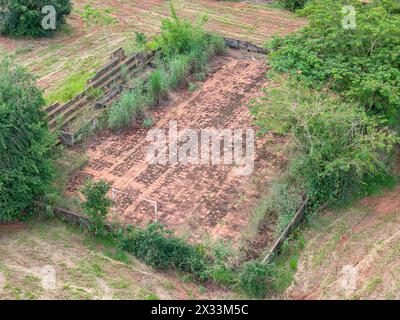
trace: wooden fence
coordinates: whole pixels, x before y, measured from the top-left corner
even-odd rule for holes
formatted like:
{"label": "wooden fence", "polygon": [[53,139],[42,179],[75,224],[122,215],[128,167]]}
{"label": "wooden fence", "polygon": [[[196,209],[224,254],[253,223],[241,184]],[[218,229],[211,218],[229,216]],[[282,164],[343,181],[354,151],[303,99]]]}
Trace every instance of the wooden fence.
{"label": "wooden fence", "polygon": [[266,257],[261,261],[266,264],[267,264],[271,262],[279,252],[279,251],[281,247],[285,241],[289,236],[294,229],[301,223],[304,218],[307,206],[308,201],[304,201],[299,209],[291,220],[287,227],[285,229],[272,246],[269,252]]}

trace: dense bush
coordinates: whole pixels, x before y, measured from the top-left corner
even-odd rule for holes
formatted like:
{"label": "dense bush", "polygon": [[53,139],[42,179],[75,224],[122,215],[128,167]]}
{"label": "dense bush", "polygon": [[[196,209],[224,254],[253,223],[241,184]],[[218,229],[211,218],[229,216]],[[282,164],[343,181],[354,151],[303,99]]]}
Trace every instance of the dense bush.
{"label": "dense bush", "polygon": [[271,187],[271,192],[269,196],[270,201],[267,210],[275,214],[278,213],[278,216],[276,229],[278,233],[283,232],[297,211],[304,199],[303,197],[306,192],[304,189],[305,187],[301,181],[297,181],[294,177],[285,174],[272,182]]}
{"label": "dense bush", "polygon": [[85,214],[89,217],[91,222],[90,229],[95,235],[103,235],[104,231],[104,225],[107,215],[112,204],[112,200],[107,197],[107,194],[111,187],[108,183],[102,180],[95,182],[91,180],[86,181],[86,182],[82,192],[86,199],[83,205],[83,209]]}
{"label": "dense bush", "polygon": [[198,279],[203,279],[203,275],[207,267],[207,262],[204,256],[201,252],[200,247],[188,244],[183,240],[174,236],[171,232],[167,230],[159,223],[149,224],[146,229],[136,229],[130,233],[120,238],[122,248],[131,253],[144,262],[149,265],[156,268],[163,269],[175,268],[179,270],[193,273]]}
{"label": "dense bush", "polygon": [[128,92],[123,94],[121,98],[113,104],[110,110],[108,121],[108,127],[114,130],[118,130],[131,127],[138,119],[143,117],[145,111],[147,106],[146,98],[143,92],[143,87],[139,84],[137,88]]}
{"label": "dense bush", "polygon": [[31,208],[36,200],[43,196],[48,187],[51,183],[53,174],[53,167],[51,149],[55,141],[53,136],[48,130],[48,126],[45,119],[46,117],[42,109],[44,105],[44,99],[41,91],[35,86],[35,82],[31,75],[21,68],[13,65],[9,60],[5,60],[0,63],[0,222],[11,221],[22,217],[24,211]]}
{"label": "dense bush", "polygon": [[273,291],[274,279],[274,270],[272,266],[253,261],[245,263],[241,268],[235,269],[227,262],[229,250],[225,247],[216,249],[211,253],[202,246],[189,244],[184,240],[173,235],[171,231],[166,230],[163,225],[157,223],[153,223],[148,225],[145,229],[138,228],[125,232],[119,231],[119,242],[121,249],[128,251],[147,264],[155,268],[164,270],[173,269],[193,274],[195,279],[200,281],[204,281],[208,280],[231,289],[238,290],[254,298],[263,298],[269,292]]}
{"label": "dense bush", "polygon": [[189,72],[189,61],[187,56],[183,55],[177,55],[168,62],[169,87],[174,88],[178,88],[184,85]]}
{"label": "dense bush", "polygon": [[271,265],[267,265],[256,261],[250,261],[244,264],[239,274],[239,288],[248,296],[261,299],[274,290],[274,282],[273,269]]}
{"label": "dense bush", "polygon": [[296,11],[296,10],[304,8],[304,7],[308,0],[279,0],[283,7],[291,11]]}
{"label": "dense bush", "polygon": [[[353,98],[368,110],[384,115],[394,123],[399,115],[400,107],[400,52],[400,4],[397,0],[374,1],[364,4],[357,0],[310,0],[303,12],[309,18],[309,25],[300,32],[289,35],[284,38],[277,38],[269,45],[276,51],[271,54],[271,63],[275,70],[290,73],[299,79],[305,80],[308,85],[318,84],[322,87],[327,84],[334,90],[347,97]],[[344,16],[342,9],[344,5],[354,5],[356,12],[355,29],[344,28],[342,22]]]}
{"label": "dense bush", "polygon": [[10,35],[19,37],[20,36],[28,36],[37,37],[50,35],[55,30],[45,30],[42,26],[42,19],[47,15],[42,13],[42,8],[47,5],[51,5],[55,8],[56,14],[56,28],[58,29],[65,21],[65,17],[71,13],[72,6],[70,0],[37,0],[33,1],[19,0],[0,0],[0,34]]}
{"label": "dense bush", "polygon": [[290,134],[292,138],[292,143],[289,155],[290,159],[289,173],[293,180],[304,190],[311,203],[315,206],[331,203],[341,202],[363,191],[367,181],[374,177],[389,173],[388,162],[393,146],[398,139],[384,126],[385,122],[380,118],[368,116],[364,109],[351,102],[344,102],[337,97],[324,90],[320,92],[307,90],[302,82],[275,77],[275,81],[281,80],[277,86],[269,88],[265,97],[261,102],[255,105],[252,111],[257,119],[257,124],[265,130],[281,134]]}
{"label": "dense bush", "polygon": [[147,87],[147,91],[149,99],[154,106],[159,106],[161,101],[162,100],[168,97],[169,88],[168,77],[167,73],[162,68],[158,68],[151,74],[148,80]]}

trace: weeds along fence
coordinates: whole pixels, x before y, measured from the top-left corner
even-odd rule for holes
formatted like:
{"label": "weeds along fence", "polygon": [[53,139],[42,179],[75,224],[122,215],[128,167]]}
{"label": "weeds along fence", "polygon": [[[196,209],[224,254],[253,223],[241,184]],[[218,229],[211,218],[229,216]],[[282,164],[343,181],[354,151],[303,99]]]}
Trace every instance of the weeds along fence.
{"label": "weeds along fence", "polygon": [[265,48],[256,45],[250,42],[231,38],[223,37],[224,40],[226,45],[227,46],[233,49],[241,50],[245,50],[245,51],[257,53],[262,54],[267,54],[268,50]]}
{"label": "weeds along fence", "polygon": [[306,211],[308,202],[307,200],[302,203],[300,207],[291,220],[288,225],[282,233],[276,240],[273,244],[269,252],[266,257],[261,261],[266,264],[271,263],[274,258],[278,254],[281,247],[285,241],[290,235],[295,228],[303,221]]}
{"label": "weeds along fence", "polygon": [[[84,216],[70,211],[65,209],[58,208],[54,208],[53,211],[54,216],[59,219],[73,225],[80,226],[85,228],[89,228],[90,224],[90,219]],[[108,233],[115,229],[113,225],[109,224],[104,224],[104,227]]]}
{"label": "weeds along fence", "polygon": [[[82,92],[69,101],[63,104],[56,102],[44,109],[47,114],[47,118],[49,125],[51,131],[60,131],[60,140],[64,145],[72,146],[83,138],[86,134],[94,129],[98,126],[99,120],[113,102],[126,88],[124,84],[126,77],[131,77],[139,75],[145,68],[153,63],[156,56],[156,51],[137,53],[131,56],[127,57],[123,49],[119,48],[112,54],[109,62],[99,70],[98,70],[94,76],[87,81],[87,88]],[[234,49],[247,51],[257,53],[266,54],[267,50],[249,42],[231,38],[223,38],[227,47]],[[75,122],[79,123],[74,126],[70,125]],[[77,122],[78,117],[83,119]]]}

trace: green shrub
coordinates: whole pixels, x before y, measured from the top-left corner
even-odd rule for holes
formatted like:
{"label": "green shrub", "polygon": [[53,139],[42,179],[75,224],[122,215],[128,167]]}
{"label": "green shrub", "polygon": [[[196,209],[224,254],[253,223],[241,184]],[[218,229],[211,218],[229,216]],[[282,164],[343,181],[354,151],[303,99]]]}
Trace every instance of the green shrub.
{"label": "green shrub", "polygon": [[170,7],[171,14],[171,18],[167,18],[162,20],[161,32],[160,36],[155,39],[159,47],[165,56],[170,57],[181,54],[188,54],[196,48],[207,48],[207,37],[205,32],[202,27],[202,26],[206,20],[202,19],[200,23],[194,25],[188,20],[183,20],[178,17],[172,3]]}
{"label": "green shrub", "polygon": [[137,89],[124,93],[120,99],[120,100],[113,104],[110,110],[108,121],[108,127],[113,130],[119,130],[131,127],[139,118],[143,117],[146,107],[147,102],[144,95],[142,86],[140,84]]}
{"label": "green shrub", "polygon": [[139,32],[135,32],[135,42],[137,46],[137,47],[142,49],[146,46],[147,42],[147,39],[144,33]]}
{"label": "green shrub", "polygon": [[296,10],[304,8],[304,7],[308,0],[279,0],[283,7],[291,11],[296,11]]}
{"label": "green shrub", "polygon": [[[397,123],[397,119],[400,114],[400,55],[398,54],[400,46],[400,2],[395,0],[373,1],[366,4],[356,0],[310,0],[302,13],[308,16],[309,25],[298,32],[282,38],[278,38],[271,42],[270,46],[275,52],[271,54],[271,64],[276,71],[290,73],[297,78],[304,80],[307,85],[312,86],[317,85],[321,88],[328,84],[335,91],[360,103],[366,110],[383,115],[393,123]],[[341,13],[344,5],[353,5],[356,11],[355,29],[345,29],[342,22],[345,15]]]}
{"label": "green shrub", "polygon": [[209,58],[208,51],[199,48],[194,50],[188,55],[189,63],[191,69],[191,73],[203,73],[207,74],[209,70],[208,69],[208,62]]}
{"label": "green shrub", "polygon": [[111,8],[103,8],[99,9],[97,8],[93,8],[90,4],[86,4],[83,8],[82,13],[81,11],[80,15],[85,23],[85,24],[90,26],[95,25],[108,26],[116,23],[117,19],[110,14],[114,10]]}
{"label": "green shrub", "polygon": [[168,83],[168,76],[166,72],[162,69],[159,68],[151,74],[148,81],[147,86],[147,91],[149,100],[156,106],[159,106],[162,99],[166,99],[168,96],[168,92],[169,88]]}
{"label": "green shrub", "polygon": [[136,257],[152,267],[160,269],[167,269],[174,268],[181,271],[193,273],[198,278],[202,279],[205,271],[207,267],[207,263],[198,246],[190,245],[183,240],[174,236],[171,232],[167,230],[160,224],[156,223],[148,225],[147,229],[136,229],[124,236],[120,238],[121,247],[136,256]]}
{"label": "green shrub", "polygon": [[274,290],[273,283],[274,283],[272,265],[266,265],[256,261],[251,261],[244,264],[239,275],[239,288],[248,296],[261,299]]}
{"label": "green shrub", "polygon": [[96,73],[92,72],[79,71],[81,72],[73,74],[69,76],[62,82],[58,88],[51,92],[46,95],[46,104],[51,104],[57,101],[61,103],[65,103],[72,99],[77,95],[84,91],[88,79],[92,77]]}
{"label": "green shrub", "polygon": [[227,53],[226,45],[225,41],[221,36],[215,35],[214,34],[210,36],[209,41],[209,56],[223,55]]}
{"label": "green shrub", "polygon": [[272,188],[270,198],[270,205],[269,210],[272,210],[278,217],[276,230],[279,234],[284,231],[295,214],[299,208],[303,200],[303,195],[306,193],[303,185],[294,179],[290,176],[284,175],[277,180],[272,183]]}
{"label": "green shrub", "polygon": [[289,134],[292,138],[292,143],[288,155],[290,159],[288,175],[304,192],[314,206],[343,202],[351,197],[362,194],[365,189],[368,179],[387,173],[390,168],[388,164],[393,147],[398,139],[389,129],[384,127],[385,121],[379,118],[368,116],[365,110],[350,101],[345,103],[337,97],[324,90],[320,92],[305,89],[304,83],[280,78],[276,78],[275,82],[279,81],[279,85],[270,86],[264,99],[253,107],[252,112],[256,118],[258,125],[265,130],[281,134]]}
{"label": "green shrub", "polygon": [[177,56],[182,55],[188,56],[188,62],[190,66],[190,71],[195,73],[200,72],[207,72],[207,64],[209,59],[216,55],[226,53],[226,46],[222,37],[215,35],[210,35],[204,30],[203,25],[207,20],[205,16],[198,24],[193,24],[188,20],[183,20],[178,17],[173,6],[171,4],[171,14],[172,18],[164,19],[162,21],[161,34],[156,39],[157,46],[163,54],[165,59],[173,59]]}
{"label": "green shrub", "polygon": [[186,78],[188,74],[189,70],[188,57],[183,55],[177,55],[177,56],[171,59],[168,63],[168,67],[169,85],[171,88],[178,88],[182,86],[186,83]]}
{"label": "green shrub", "polygon": [[71,13],[72,7],[70,0],[38,0],[34,1],[18,0],[0,0],[0,34],[15,36],[19,37],[24,36],[38,37],[51,35],[55,30],[45,30],[42,26],[42,20],[48,13],[42,14],[42,8],[47,5],[51,5],[55,8],[56,16],[56,29],[59,29],[61,25],[65,22],[65,17]]}
{"label": "green shrub", "polygon": [[51,184],[54,173],[53,159],[51,150],[55,143],[55,137],[49,132],[45,114],[42,110],[45,102],[41,90],[37,88],[33,77],[24,69],[15,65],[9,60],[3,60],[0,64],[0,223],[20,219],[34,206],[34,202],[40,199],[46,192]]}
{"label": "green shrub", "polygon": [[107,215],[112,204],[112,200],[107,197],[107,194],[111,187],[108,183],[102,180],[96,182],[89,180],[87,180],[83,189],[81,193],[85,196],[86,200],[83,204],[83,208],[84,212],[90,219],[90,230],[96,235],[104,235],[104,226]]}
{"label": "green shrub", "polygon": [[214,264],[209,268],[208,272],[210,279],[211,279],[216,283],[225,287],[229,288],[233,287],[236,283],[237,274],[234,271],[234,270],[224,263],[224,264],[218,263],[220,264]]}
{"label": "green shrub", "polygon": [[203,72],[198,72],[200,73],[195,73],[193,76],[193,78],[197,81],[204,81],[206,78],[206,74]]}
{"label": "green shrub", "polygon": [[237,275],[235,271],[231,262],[233,257],[236,257],[236,252],[233,251],[231,246],[227,243],[223,241],[219,241],[211,246],[208,250],[210,251],[210,256],[212,256],[213,260],[208,269],[207,273],[209,278],[213,280],[216,284],[222,285],[228,288],[234,288],[237,282]]}
{"label": "green shrub", "polygon": [[142,124],[145,129],[149,129],[153,127],[154,126],[154,122],[153,119],[149,118],[145,118],[147,119],[144,119]]}

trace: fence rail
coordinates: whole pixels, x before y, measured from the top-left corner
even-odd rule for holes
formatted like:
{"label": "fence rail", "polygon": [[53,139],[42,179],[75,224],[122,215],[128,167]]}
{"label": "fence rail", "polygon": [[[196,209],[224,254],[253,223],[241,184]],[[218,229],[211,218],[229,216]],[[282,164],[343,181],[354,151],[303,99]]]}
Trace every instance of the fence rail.
{"label": "fence rail", "polygon": [[304,218],[308,202],[308,200],[304,201],[299,209],[288,225],[272,246],[269,252],[266,257],[261,261],[266,264],[270,263],[279,252],[279,251],[281,247],[285,241],[296,227],[296,226],[300,224]]}

